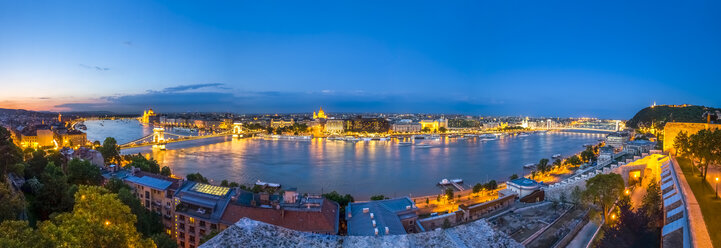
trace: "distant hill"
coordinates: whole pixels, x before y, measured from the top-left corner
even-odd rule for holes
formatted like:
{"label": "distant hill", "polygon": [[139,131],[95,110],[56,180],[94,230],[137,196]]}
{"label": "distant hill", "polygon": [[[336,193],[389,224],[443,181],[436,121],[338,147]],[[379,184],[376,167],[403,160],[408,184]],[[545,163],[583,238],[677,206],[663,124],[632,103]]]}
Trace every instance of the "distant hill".
{"label": "distant hill", "polygon": [[650,127],[652,124],[659,128],[664,126],[668,122],[680,122],[703,123],[707,121],[702,115],[707,111],[716,111],[721,109],[702,106],[688,105],[657,105],[659,106],[648,107],[641,110],[631,119],[626,122],[626,126],[631,128]]}

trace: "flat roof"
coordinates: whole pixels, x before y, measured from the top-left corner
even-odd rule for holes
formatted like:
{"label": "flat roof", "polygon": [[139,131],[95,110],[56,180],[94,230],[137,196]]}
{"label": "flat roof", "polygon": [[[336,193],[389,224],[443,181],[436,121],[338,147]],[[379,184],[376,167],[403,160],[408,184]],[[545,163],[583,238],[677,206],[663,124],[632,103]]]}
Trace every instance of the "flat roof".
{"label": "flat roof", "polygon": [[132,176],[128,176],[128,177],[123,180],[125,180],[138,184],[150,187],[155,189],[162,190],[166,190],[172,183],[172,182],[164,180],[146,176],[140,177]]}
{"label": "flat roof", "polygon": [[193,191],[212,195],[219,196],[223,196],[227,194],[230,190],[230,188],[226,187],[210,185],[208,184],[197,183],[191,187],[189,191]]}

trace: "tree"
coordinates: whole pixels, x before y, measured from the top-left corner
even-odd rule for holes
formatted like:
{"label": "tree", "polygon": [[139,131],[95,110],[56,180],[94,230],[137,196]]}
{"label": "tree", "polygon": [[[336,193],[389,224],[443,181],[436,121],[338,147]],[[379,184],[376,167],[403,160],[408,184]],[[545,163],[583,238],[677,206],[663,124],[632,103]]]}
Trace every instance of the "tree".
{"label": "tree", "polygon": [[31,157],[27,162],[28,166],[26,167],[25,176],[28,178],[36,177],[42,174],[48,164],[48,161],[43,150],[37,150],[32,152]]}
{"label": "tree", "polygon": [[375,196],[371,196],[370,200],[372,201],[383,200],[388,199],[390,198],[383,196],[385,195],[373,195]]}
{"label": "tree", "polygon": [[710,164],[717,164],[721,159],[721,146],[717,145],[721,143],[721,130],[717,129],[714,131],[707,129],[703,129],[689,137],[690,150],[695,158],[699,160],[698,166],[702,174],[703,179],[705,180],[707,176],[708,168]]}
{"label": "tree", "polygon": [[579,186],[575,186],[571,193],[571,199],[570,199],[572,203],[577,204],[581,203],[581,201],[583,197],[583,192],[580,188]]}
{"label": "tree", "polygon": [[52,241],[42,236],[41,234],[30,227],[28,221],[15,221],[9,220],[1,222],[0,227],[0,247],[15,247],[38,248],[51,247],[55,246]]}
{"label": "tree", "polygon": [[612,173],[610,174],[600,174],[593,177],[586,181],[586,190],[583,195],[583,197],[586,202],[593,203],[600,207],[603,211],[604,218],[606,219],[609,209],[615,201],[621,197],[625,187],[623,179],[619,174]]}
{"label": "tree", "polygon": [[120,160],[120,149],[118,145],[117,146],[117,141],[112,137],[107,137],[104,141],[102,145],[102,146],[97,149],[102,155],[106,164],[118,163]]}
{"label": "tree", "polygon": [[122,179],[115,178],[111,178],[105,183],[104,187],[110,191],[110,192],[118,194],[117,193],[121,190],[119,189],[125,188],[129,190],[131,190],[130,186],[129,186],[125,183],[124,183]]}
{"label": "tree", "polygon": [[216,236],[220,233],[218,230],[213,230],[211,231],[200,239],[200,244],[202,244],[206,242]]}
{"label": "tree", "polygon": [[350,202],[354,202],[354,199],[350,194],[342,195],[335,191],[331,191],[333,192],[327,193],[322,195],[323,197],[336,202],[341,206],[341,209],[345,209],[343,208],[348,205]]}
{"label": "tree", "polygon": [[131,213],[130,209],[119,200],[117,195],[112,193],[101,187],[81,185],[75,196],[75,205],[72,212],[59,214],[50,221],[44,221],[37,230],[59,245],[70,247],[156,247],[151,239],[143,239],[135,228],[136,217]]}
{"label": "tree", "polygon": [[581,153],[581,158],[583,162],[588,162],[592,161],[595,157],[595,154],[590,150],[588,149],[582,152]]}
{"label": "tree", "polygon": [[35,199],[31,204],[31,208],[41,221],[48,219],[51,213],[57,213],[70,211],[73,208],[74,200],[73,196],[77,190],[77,186],[68,184],[67,177],[63,174],[62,170],[52,163],[49,163],[40,177],[40,182],[44,185],[41,191],[36,195]]}
{"label": "tree", "polygon": [[163,166],[160,172],[160,176],[161,175],[169,177],[172,175],[171,170],[168,166]]}
{"label": "tree", "polygon": [[484,184],[484,188],[488,190],[493,190],[497,189],[498,185],[496,181],[494,180],[490,180],[488,183]]}
{"label": "tree", "polygon": [[559,159],[555,159],[553,163],[553,167],[556,168],[560,168],[562,164],[562,161]]}
{"label": "tree", "polygon": [[577,166],[583,163],[579,157],[577,156],[579,155],[575,155],[570,157],[566,160],[566,163],[571,165],[573,166]]}
{"label": "tree", "polygon": [[652,228],[648,228],[649,220],[647,215],[641,210],[633,212],[628,201],[624,200],[619,202],[619,218],[615,225],[605,225],[603,228],[604,233],[603,237],[600,241],[598,247],[659,247],[659,240],[658,232]]}
{"label": "tree", "polygon": [[204,177],[198,172],[199,173],[193,173],[186,175],[187,180],[202,183],[208,184],[209,183],[208,179]]}
{"label": "tree", "polygon": [[662,225],[663,221],[663,213],[662,206],[663,204],[660,186],[659,185],[654,178],[648,183],[647,188],[646,195],[643,197],[641,207],[644,213],[648,216],[650,228],[656,228]]}
{"label": "tree", "polygon": [[480,183],[478,183],[474,185],[472,191],[474,193],[478,193],[483,190],[483,185]]}
{"label": "tree", "polygon": [[1,172],[0,176],[6,175],[8,167],[12,165],[22,162],[23,158],[23,154],[21,149],[14,144],[9,131],[3,127],[0,127],[0,168]]}
{"label": "tree", "polygon": [[452,188],[448,188],[446,189],[444,194],[449,201],[453,200],[454,196],[454,190]]}
{"label": "tree", "polygon": [[25,208],[25,201],[21,196],[22,192],[14,192],[10,187],[10,186],[0,181],[0,222],[7,220],[16,220]]}
{"label": "tree", "polygon": [[520,177],[516,174],[514,174],[510,176],[509,179],[510,180],[514,180],[519,178]]}
{"label": "tree", "polygon": [[537,166],[537,168],[541,173],[545,173],[545,172],[549,171],[548,164],[550,159],[544,158],[540,160]]}
{"label": "tree", "polygon": [[[150,237],[156,245],[159,248],[177,248],[177,244],[175,240],[173,239],[168,235],[164,233],[158,233],[156,234],[155,234]],[[214,230],[210,233],[214,232],[218,232]],[[201,245],[202,243],[203,242],[201,238]]]}
{"label": "tree", "polygon": [[425,127],[420,131],[425,132],[430,132],[431,131],[430,127]]}
{"label": "tree", "polygon": [[239,187],[239,183],[235,182],[230,182],[229,185],[229,187]]}
{"label": "tree", "polygon": [[690,155],[692,154],[690,150],[690,141],[688,136],[686,132],[682,131],[677,134],[677,135],[674,140],[674,144],[673,145],[676,150],[676,154],[679,156],[685,157]]}
{"label": "tree", "polygon": [[437,130],[441,133],[443,133],[447,132],[447,128],[445,127],[441,127]]}
{"label": "tree", "polygon": [[156,213],[150,211],[145,208],[140,201],[132,192],[127,186],[127,188],[123,187],[117,192],[117,197],[123,204],[129,208],[131,213],[136,217],[136,222],[134,223],[135,229],[145,237],[149,237],[154,234],[163,232],[163,228],[161,216]]}
{"label": "tree", "polygon": [[222,180],[220,186],[225,187],[229,187],[229,183],[228,180],[224,180],[226,179]]}
{"label": "tree", "polygon": [[77,159],[73,159],[68,163],[67,172],[68,182],[72,184],[96,185],[101,185],[103,178],[101,174],[100,169],[96,166],[91,164],[89,161]]}
{"label": "tree", "polygon": [[152,158],[150,159],[144,158],[146,157],[141,154],[136,154],[138,155],[130,155],[128,160],[132,161],[126,165],[125,166],[126,168],[131,166],[139,169],[142,171],[149,172],[155,174],[159,174],[161,173],[160,168],[160,166],[156,160]]}

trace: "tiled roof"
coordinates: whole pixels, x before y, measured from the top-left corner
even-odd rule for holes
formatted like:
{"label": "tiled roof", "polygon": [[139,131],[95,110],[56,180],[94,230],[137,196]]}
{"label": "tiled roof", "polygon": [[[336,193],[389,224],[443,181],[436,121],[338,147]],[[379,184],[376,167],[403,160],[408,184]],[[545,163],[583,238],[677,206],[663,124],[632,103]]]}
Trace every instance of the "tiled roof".
{"label": "tiled roof", "polygon": [[250,207],[232,203],[228,205],[222,217],[221,222],[231,225],[243,218],[247,218],[299,231],[322,233],[329,233],[334,234],[338,232],[339,204],[329,200],[323,200],[321,211],[305,211],[287,210],[268,208]]}

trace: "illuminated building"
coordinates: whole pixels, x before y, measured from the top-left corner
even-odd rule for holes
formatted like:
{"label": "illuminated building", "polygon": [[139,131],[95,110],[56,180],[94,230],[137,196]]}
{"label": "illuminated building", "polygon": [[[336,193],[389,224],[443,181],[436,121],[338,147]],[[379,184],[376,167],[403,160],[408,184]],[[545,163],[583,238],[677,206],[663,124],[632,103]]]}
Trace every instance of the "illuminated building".
{"label": "illuminated building", "polygon": [[391,129],[393,132],[400,133],[407,133],[420,132],[422,128],[421,129],[421,124],[417,123],[396,123],[392,124]]}
{"label": "illuminated building", "polygon": [[332,119],[326,121],[324,129],[324,132],[332,134],[340,134],[344,132],[345,131],[344,124],[344,120],[338,120]]}
{"label": "illuminated building", "polygon": [[147,109],[149,110],[144,111],[143,115],[141,116],[140,121],[142,123],[151,123],[156,121],[156,115],[152,109]]}
{"label": "illuminated building", "polygon": [[379,133],[388,132],[390,129],[390,124],[387,119],[379,118],[366,118],[358,117],[353,119],[347,120],[345,122],[345,131],[350,132],[358,132]]}
{"label": "illuminated building", "polygon": [[174,234],[174,223],[173,218],[175,210],[175,205],[173,199],[174,194],[179,188],[182,180],[145,172],[140,171],[123,179],[124,182],[130,186],[142,205],[148,210],[161,215],[164,228],[166,233],[172,237]]}
{"label": "illuminated building", "polygon": [[57,136],[59,141],[60,146],[64,147],[77,146],[81,146],[86,144],[87,142],[87,134],[83,132],[76,130],[69,130],[62,132],[58,130],[57,132]]}
{"label": "illuminated building", "polygon": [[317,112],[313,112],[313,119],[327,119],[327,117],[325,113],[322,108],[321,106],[317,114],[315,113]]}
{"label": "illuminated building", "polygon": [[436,120],[422,120],[419,122],[421,126],[421,130],[425,129],[429,129],[429,131],[433,132],[438,131],[438,129],[442,127],[444,128],[448,128],[448,120],[443,118]]}
{"label": "illuminated building", "polygon": [[291,126],[295,124],[295,121],[292,119],[288,120],[276,119],[272,119],[270,125],[273,128],[277,128],[282,127]]}

